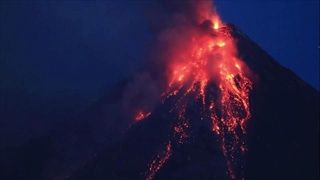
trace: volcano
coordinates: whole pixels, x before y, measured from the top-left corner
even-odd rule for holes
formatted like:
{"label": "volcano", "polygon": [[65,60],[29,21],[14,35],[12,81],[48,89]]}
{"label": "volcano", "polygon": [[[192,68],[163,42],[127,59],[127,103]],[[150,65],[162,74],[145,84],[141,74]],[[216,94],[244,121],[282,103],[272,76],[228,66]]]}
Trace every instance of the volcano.
{"label": "volcano", "polygon": [[[143,3],[143,8],[147,8],[150,17],[150,32],[153,36],[152,47],[146,48],[150,54],[145,60],[143,66],[129,77],[120,81],[96,103],[88,108],[74,112],[49,108],[57,105],[45,106],[13,117],[30,124],[31,129],[37,128],[48,119],[40,119],[47,113],[54,115],[50,120],[51,127],[44,133],[32,133],[18,142],[9,134],[10,138],[3,142],[5,148],[0,147],[0,179],[26,179],[35,180],[39,179],[110,180],[126,179],[135,180],[207,179],[212,180],[235,179],[298,180],[319,179],[319,92],[304,82],[292,72],[279,64],[235,25],[223,22],[214,7],[211,0],[158,0],[151,3]],[[113,28],[111,34],[123,26],[116,26],[123,18],[115,16],[107,27]],[[15,109],[15,100],[25,96],[18,96],[8,103],[9,115],[19,113]],[[20,121],[14,122],[18,128],[11,134],[23,135],[28,131],[18,132]],[[107,10],[115,11],[119,5],[106,3]],[[119,52],[111,53],[111,58],[123,51],[119,48]],[[108,80],[113,79],[112,72],[109,72]],[[113,42],[111,37],[112,46],[123,47]],[[119,32],[131,31],[133,29],[124,29]],[[65,93],[61,91],[61,97],[65,97]],[[84,11],[91,13],[91,8]],[[36,102],[32,107],[39,107]],[[33,115],[24,118],[25,114]],[[265,36],[273,36],[266,32]],[[138,50],[134,48],[127,52]],[[124,41],[125,45],[132,44]],[[74,68],[81,67],[75,64]],[[20,102],[29,101],[29,98]]]}
{"label": "volcano", "polygon": [[[174,44],[175,50],[165,56],[171,62],[166,65],[168,71],[167,86],[161,95],[161,102],[156,105],[151,112],[139,111],[135,118],[135,123],[127,130],[122,138],[99,153],[96,157],[77,172],[69,179],[220,179],[319,179],[319,92],[304,82],[291,71],[283,67],[234,25],[222,23],[219,19],[203,20],[199,25],[199,34],[191,32],[193,43],[189,46],[184,46],[184,40],[178,42],[180,46]],[[217,69],[206,70],[208,64],[204,56],[216,59],[220,63],[211,65]],[[190,57],[185,52],[191,52],[194,47],[196,50],[191,61],[186,57]],[[207,44],[207,38],[214,39],[215,45]],[[174,59],[185,59],[179,62]],[[193,38],[197,39],[194,43]]]}

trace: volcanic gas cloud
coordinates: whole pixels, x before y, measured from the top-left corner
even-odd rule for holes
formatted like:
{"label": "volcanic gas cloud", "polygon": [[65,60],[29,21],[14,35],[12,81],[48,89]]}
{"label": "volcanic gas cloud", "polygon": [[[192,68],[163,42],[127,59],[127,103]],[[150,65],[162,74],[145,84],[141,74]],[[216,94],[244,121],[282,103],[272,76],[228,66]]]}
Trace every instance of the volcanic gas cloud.
{"label": "volcanic gas cloud", "polygon": [[[250,72],[246,64],[237,55],[237,48],[235,42],[230,33],[230,27],[222,22],[210,1],[189,1],[180,6],[188,7],[178,12],[172,16],[172,23],[161,32],[160,39],[162,46],[161,52],[164,58],[162,60],[165,66],[163,77],[166,81],[166,87],[162,95],[162,102],[174,96],[178,97],[171,111],[176,113],[178,118],[173,122],[172,133],[172,137],[166,144],[162,151],[151,160],[149,167],[146,173],[146,179],[152,179],[165,163],[169,160],[174,148],[173,144],[182,144],[188,141],[189,136],[190,118],[186,114],[187,103],[192,96],[194,102],[201,102],[201,119],[198,121],[210,120],[211,128],[212,132],[218,137],[221,150],[224,154],[227,166],[227,173],[231,179],[239,179],[243,178],[243,155],[247,150],[245,140],[246,128],[246,124],[250,117],[249,94],[252,87],[252,82],[249,76]],[[136,119],[140,120],[150,115],[149,113],[139,112]]]}

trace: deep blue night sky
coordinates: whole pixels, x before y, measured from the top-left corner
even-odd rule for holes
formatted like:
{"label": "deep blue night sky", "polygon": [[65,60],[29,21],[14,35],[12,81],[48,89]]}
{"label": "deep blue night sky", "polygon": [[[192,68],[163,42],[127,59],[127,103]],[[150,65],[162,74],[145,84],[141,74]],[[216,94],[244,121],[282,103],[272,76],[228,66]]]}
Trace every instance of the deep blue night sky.
{"label": "deep blue night sky", "polygon": [[283,0],[263,1],[248,1],[250,0],[240,1],[231,0],[227,1],[220,0],[216,2],[217,8],[224,20],[235,24],[252,39],[258,43],[262,47],[279,62],[284,66],[292,70],[300,77],[319,90],[319,1],[305,0],[299,0],[287,1]]}
{"label": "deep blue night sky", "polygon": [[[28,115],[30,109],[38,107],[46,107],[76,111],[86,106],[97,99],[111,86],[120,79],[130,74],[142,65],[146,54],[155,37],[149,28],[145,10],[148,6],[148,2],[134,1],[130,3],[123,1],[86,2],[82,1],[56,2],[52,1],[44,2],[0,1],[0,90],[1,106],[5,106],[6,115],[20,113]],[[300,77],[319,90],[319,1],[250,1],[220,0],[215,3],[223,20],[235,24],[268,52],[283,65],[294,71]],[[12,116],[5,122],[14,122],[14,116]]]}

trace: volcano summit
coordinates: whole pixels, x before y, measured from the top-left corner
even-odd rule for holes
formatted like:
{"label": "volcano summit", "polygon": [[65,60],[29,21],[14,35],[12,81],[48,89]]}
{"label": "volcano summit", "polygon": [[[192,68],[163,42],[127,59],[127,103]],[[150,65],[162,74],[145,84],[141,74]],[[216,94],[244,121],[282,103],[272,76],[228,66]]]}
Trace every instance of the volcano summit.
{"label": "volcano summit", "polygon": [[172,16],[172,21],[161,31],[159,41],[159,61],[153,63],[157,70],[153,72],[155,79],[161,79],[159,87],[163,91],[159,96],[160,101],[152,108],[138,105],[135,109],[139,109],[133,124],[120,141],[109,147],[70,179],[229,179],[317,179],[319,175],[318,146],[319,93],[314,89],[306,84],[290,71],[282,67],[234,25],[223,23],[209,1],[187,1],[184,5],[179,4]]}

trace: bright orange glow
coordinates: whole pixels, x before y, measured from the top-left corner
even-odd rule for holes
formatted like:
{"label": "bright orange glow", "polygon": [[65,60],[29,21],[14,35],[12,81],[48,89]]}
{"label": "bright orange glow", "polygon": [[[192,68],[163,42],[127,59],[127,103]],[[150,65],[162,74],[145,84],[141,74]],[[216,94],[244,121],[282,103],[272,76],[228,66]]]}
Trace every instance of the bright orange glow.
{"label": "bright orange glow", "polygon": [[225,42],[224,41],[220,41],[216,44],[220,47],[224,47],[225,46]]}
{"label": "bright orange glow", "polygon": [[184,77],[183,73],[182,75],[181,73],[178,78],[178,81],[182,81]]}
{"label": "bright orange glow", "polygon": [[214,27],[212,27],[216,30],[219,29],[219,23],[218,22],[214,22]]}
{"label": "bright orange glow", "polygon": [[136,121],[140,121],[148,117],[151,113],[152,112],[146,112],[148,113],[141,111],[140,111],[136,114],[135,119]]}
{"label": "bright orange glow", "polygon": [[213,29],[218,30],[220,28],[220,24],[219,20],[214,20],[213,23]]}
{"label": "bright orange glow", "polygon": [[217,29],[221,28],[222,24],[222,22],[220,18],[217,14],[213,14],[211,18],[212,24],[212,28],[215,30],[219,30]]}
{"label": "bright orange glow", "polygon": [[237,63],[236,62],[235,66],[239,71],[241,68],[239,64]]}

